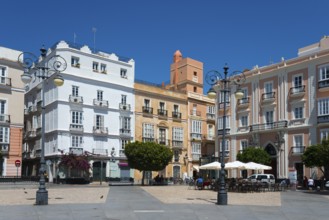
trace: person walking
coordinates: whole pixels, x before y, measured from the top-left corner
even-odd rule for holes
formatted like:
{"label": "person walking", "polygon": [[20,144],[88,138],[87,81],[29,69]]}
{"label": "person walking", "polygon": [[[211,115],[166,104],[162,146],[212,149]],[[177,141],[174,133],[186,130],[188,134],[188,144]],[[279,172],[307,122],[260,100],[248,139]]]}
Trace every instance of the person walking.
{"label": "person walking", "polygon": [[311,176],[308,180],[308,188],[311,190],[313,190],[314,186],[314,181]]}

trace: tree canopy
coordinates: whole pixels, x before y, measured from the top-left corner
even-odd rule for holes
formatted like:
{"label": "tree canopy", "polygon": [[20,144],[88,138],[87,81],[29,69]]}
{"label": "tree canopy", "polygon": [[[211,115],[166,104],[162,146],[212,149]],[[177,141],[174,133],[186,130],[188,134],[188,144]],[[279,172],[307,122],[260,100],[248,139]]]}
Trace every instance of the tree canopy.
{"label": "tree canopy", "polygon": [[240,151],[237,155],[237,160],[238,160],[245,163],[249,162],[253,162],[262,164],[269,165],[271,161],[270,155],[262,148],[256,147],[249,147],[245,149],[244,149],[242,153]]}
{"label": "tree canopy", "polygon": [[327,179],[328,177],[329,179],[329,139],[323,139],[321,143],[316,145],[312,145],[306,148],[305,152],[302,156],[302,160],[306,167],[318,167]]}
{"label": "tree canopy", "polygon": [[162,145],[152,142],[147,142],[145,143],[136,141],[128,144],[125,147],[125,154],[127,158],[129,166],[142,172],[143,173],[142,178],[142,185],[144,185],[144,181],[145,171],[159,171],[164,169],[172,159],[174,153],[166,146]]}

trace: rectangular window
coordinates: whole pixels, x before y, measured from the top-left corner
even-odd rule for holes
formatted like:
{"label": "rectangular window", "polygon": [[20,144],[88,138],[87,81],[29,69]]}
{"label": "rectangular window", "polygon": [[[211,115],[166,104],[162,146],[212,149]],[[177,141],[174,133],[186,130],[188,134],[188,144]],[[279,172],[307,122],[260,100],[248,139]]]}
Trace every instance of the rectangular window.
{"label": "rectangular window", "polygon": [[127,104],[127,96],[125,95],[121,95],[121,104]]}
{"label": "rectangular window", "polygon": [[328,80],[329,78],[329,66],[325,66],[321,68],[320,67],[319,75],[319,79],[320,81],[324,80]]}
{"label": "rectangular window", "polygon": [[71,66],[76,67],[80,67],[79,60],[79,58],[77,57],[72,56],[71,59]]}
{"label": "rectangular window", "polygon": [[127,78],[127,70],[126,69],[122,69],[121,68],[120,73],[121,78]]}
{"label": "rectangular window", "polygon": [[273,115],[274,115],[273,111],[266,111],[265,114],[265,123],[268,124],[273,124]]}
{"label": "rectangular window", "polygon": [[99,64],[98,62],[93,62],[92,68],[94,72],[95,71],[98,72],[98,68]]}
{"label": "rectangular window", "polygon": [[152,124],[144,123],[143,126],[143,137],[146,138],[152,138],[153,140],[154,136],[154,125]]}
{"label": "rectangular window", "polygon": [[244,115],[240,117],[240,126],[243,127],[247,127],[248,125],[248,115]]}
{"label": "rectangular window", "polygon": [[77,86],[72,86],[72,96],[77,97],[79,96],[79,87]]}
{"label": "rectangular window", "polygon": [[[123,139],[121,139],[121,146],[120,146],[122,151],[123,151],[124,151],[125,147],[129,142],[129,140]],[[123,152],[121,152],[123,153],[125,152]]]}
{"label": "rectangular window", "polygon": [[242,151],[246,149],[248,146],[248,141],[246,140],[241,140],[240,144],[240,148]]}
{"label": "rectangular window", "polygon": [[294,138],[294,146],[298,147],[303,146],[303,136],[301,135],[295,135]]}
{"label": "rectangular window", "polygon": [[214,133],[215,135],[214,130],[214,126],[210,124],[208,126],[208,137],[209,139],[213,139],[214,137]]}
{"label": "rectangular window", "polygon": [[160,102],[159,104],[159,108],[161,111],[165,110],[165,103],[164,102]]}
{"label": "rectangular window", "polygon": [[[223,117],[218,117],[218,129],[223,129]],[[226,121],[226,125],[225,128],[230,128],[230,117],[228,116],[224,117],[226,118],[225,123]]]}
{"label": "rectangular window", "polygon": [[[224,144],[225,142],[224,151],[229,151],[229,140],[225,140]],[[222,148],[223,150],[222,145],[222,140],[218,141],[220,142],[220,152],[222,152]]]}
{"label": "rectangular window", "polygon": [[329,99],[321,99],[323,100],[319,100],[318,103],[318,116],[327,115],[329,114]]}
{"label": "rectangular window", "polygon": [[211,114],[215,114],[215,106],[207,106],[207,113]]}
{"label": "rectangular window", "polygon": [[3,143],[8,144],[9,142],[9,127],[0,127],[0,143]]}
{"label": "rectangular window", "polygon": [[174,107],[174,112],[177,113],[179,112],[179,105],[174,104],[173,109]]}
{"label": "rectangular window", "polygon": [[71,147],[75,147],[77,148],[82,147],[83,141],[83,136],[78,136],[74,135],[72,136],[71,137]]}
{"label": "rectangular window", "polygon": [[103,91],[99,90],[97,92],[97,100],[99,101],[103,101]]}
{"label": "rectangular window", "polygon": [[104,116],[102,115],[96,115],[95,118],[95,125],[96,129],[103,129],[104,127]]}
{"label": "rectangular window", "polygon": [[192,124],[191,133],[194,133],[201,134],[201,121],[193,120],[192,119]]}
{"label": "rectangular window", "polygon": [[304,117],[303,114],[303,107],[295,107],[294,110],[294,115],[295,119],[302,119]]}
{"label": "rectangular window", "polygon": [[107,73],[107,71],[106,64],[101,64],[101,70],[100,68],[101,72],[102,73]]}
{"label": "rectangular window", "polygon": [[5,114],[6,110],[6,101],[4,100],[0,100],[0,115],[1,115]]}
{"label": "rectangular window", "polygon": [[71,123],[74,124],[82,125],[82,120],[83,112],[76,111],[72,111],[72,119]]}
{"label": "rectangular window", "polygon": [[301,87],[302,85],[302,76],[300,75],[298,76],[294,76],[293,83],[293,87],[297,88],[295,87]]}
{"label": "rectangular window", "polygon": [[146,99],[144,99],[144,106],[148,108],[149,106],[150,108],[150,100]]}
{"label": "rectangular window", "polygon": [[131,118],[129,117],[122,117],[122,126],[121,124],[122,127],[121,128],[126,130],[130,130],[130,124]]}
{"label": "rectangular window", "polygon": [[178,141],[183,141],[183,128],[175,127],[173,127],[173,135],[172,133],[173,137],[173,140]]}
{"label": "rectangular window", "polygon": [[192,142],[192,154],[202,155],[201,154],[201,143],[197,142]]}
{"label": "rectangular window", "polygon": [[326,139],[328,139],[329,137],[329,130],[321,130],[320,133],[320,138],[321,140]]}
{"label": "rectangular window", "polygon": [[219,103],[224,103],[224,94],[226,94],[226,100],[225,98],[226,103],[230,102],[230,92],[226,91],[227,92],[221,91],[220,94],[219,99]]}
{"label": "rectangular window", "polygon": [[7,72],[7,68],[2,66],[0,66],[0,82],[1,84],[5,84],[6,82]]}

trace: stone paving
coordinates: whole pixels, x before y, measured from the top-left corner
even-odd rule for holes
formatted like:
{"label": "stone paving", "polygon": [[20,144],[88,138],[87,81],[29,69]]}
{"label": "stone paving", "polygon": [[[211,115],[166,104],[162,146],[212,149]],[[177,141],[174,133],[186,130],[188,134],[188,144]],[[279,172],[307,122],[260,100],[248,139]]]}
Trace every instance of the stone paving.
{"label": "stone paving", "polygon": [[[48,204],[84,204],[104,203],[106,200],[111,186],[109,187],[106,182],[99,186],[99,182],[87,185],[61,185],[51,184],[47,186],[48,194]],[[142,189],[162,202],[168,204],[214,204],[217,200],[217,192],[210,190],[199,190],[191,189],[187,186],[183,185],[174,186],[147,186],[141,187]],[[35,203],[35,198],[38,185],[15,185],[8,187],[0,187],[0,205],[31,205]],[[279,192],[242,193],[234,193],[228,192],[228,204],[233,205],[246,205],[269,206],[281,206],[281,193]]]}
{"label": "stone paving", "polygon": [[[189,189],[188,186],[147,186],[141,188],[164,203],[185,204],[207,204],[212,203],[212,204],[217,202],[217,192],[210,190],[201,190]],[[240,193],[228,192],[228,205],[246,205],[269,206],[281,206],[281,192],[268,192],[246,193]]]}
{"label": "stone paving", "polygon": [[[104,203],[107,197],[109,190],[110,189],[106,183],[104,184],[106,185],[100,186],[96,184],[84,185],[76,185],[75,187],[72,185],[55,185],[47,186],[48,196],[48,204],[83,204]],[[0,205],[32,205],[35,203],[36,193],[39,185],[18,185],[14,186],[8,186],[7,188],[1,187],[0,190]]]}

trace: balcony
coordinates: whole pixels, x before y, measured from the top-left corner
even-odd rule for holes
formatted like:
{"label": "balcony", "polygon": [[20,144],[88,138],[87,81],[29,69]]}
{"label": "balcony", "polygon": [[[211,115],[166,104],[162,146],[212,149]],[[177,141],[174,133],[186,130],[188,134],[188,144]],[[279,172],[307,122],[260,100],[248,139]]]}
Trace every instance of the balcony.
{"label": "balcony", "polygon": [[280,129],[287,128],[288,121],[277,121],[279,122],[274,122],[262,124],[255,124],[250,126],[250,132],[256,132],[260,131],[275,130]]}
{"label": "balcony", "polygon": [[250,128],[249,130],[249,126],[241,126],[239,127],[238,128],[238,132],[249,132]]}
{"label": "balcony", "polygon": [[120,131],[120,135],[129,136],[131,135],[131,130],[126,128],[121,128]]}
{"label": "balcony", "polygon": [[107,100],[101,100],[93,99],[93,102],[94,106],[100,107],[103,108],[108,108],[109,104]]}
{"label": "balcony", "polygon": [[124,150],[119,150],[119,157],[126,157]]}
{"label": "balcony", "polygon": [[190,136],[193,142],[194,141],[201,141],[202,139],[202,134],[198,133],[191,133]]}
{"label": "balcony", "polygon": [[323,115],[321,116],[317,116],[317,123],[320,124],[324,124],[329,123],[329,115]]}
{"label": "balcony", "polygon": [[181,118],[182,114],[180,112],[174,111],[173,110],[172,115],[173,120],[181,120]]}
{"label": "balcony", "polygon": [[153,108],[148,106],[143,106],[142,109],[143,113],[148,114],[153,114]]}
{"label": "balcony", "polygon": [[199,116],[200,118],[201,114],[201,111],[191,110],[190,113],[192,116]]}
{"label": "balcony", "polygon": [[106,127],[93,126],[93,134],[95,135],[99,135],[103,136],[106,135],[104,136],[108,135],[108,128]]}
{"label": "balcony", "polygon": [[28,109],[29,114],[30,112],[33,113],[31,112],[36,112],[38,110],[36,105],[31,105],[33,106],[29,106]]}
{"label": "balcony", "polygon": [[239,99],[237,103],[237,107],[240,108],[245,108],[249,106],[249,101],[250,103],[249,97],[244,97],[246,98]]}
{"label": "balcony", "polygon": [[4,114],[0,114],[0,123],[3,124],[9,124],[10,122],[10,115]]}
{"label": "balcony", "polygon": [[108,150],[106,149],[102,149],[94,148],[93,150],[92,148],[92,153],[96,155],[101,155],[108,156]]}
{"label": "balcony", "polygon": [[156,142],[159,144],[167,146],[170,146],[170,140],[164,138],[160,138],[159,140],[158,138]]}
{"label": "balcony", "polygon": [[173,140],[172,143],[172,148],[183,149],[183,141]]}
{"label": "balcony", "polygon": [[329,89],[329,79],[324,79],[326,80],[322,80],[318,82],[318,89],[321,91],[328,91]]}
{"label": "balcony", "polygon": [[73,132],[83,133],[84,129],[83,125],[79,124],[70,124],[70,131]]}
{"label": "balcony", "polygon": [[262,96],[262,102],[265,103],[273,103],[275,100],[275,92],[270,92],[266,93],[263,93]]}
{"label": "balcony", "polygon": [[70,147],[69,149],[69,153],[72,154],[77,155],[81,155],[85,152],[83,152],[83,148],[74,147]]}
{"label": "balcony", "polygon": [[156,140],[154,138],[144,137],[143,136],[142,140],[144,143],[147,142],[153,142]]}
{"label": "balcony", "polygon": [[32,130],[27,131],[26,136],[26,138],[33,138],[37,136],[37,134],[36,129],[32,129]]}
{"label": "balcony", "polygon": [[131,110],[131,108],[130,104],[123,103],[119,103],[119,108],[120,110],[129,111]]}
{"label": "balcony", "polygon": [[202,154],[196,153],[192,153],[192,161],[198,161],[199,162],[201,155]]}
{"label": "balcony", "polygon": [[[218,129],[217,133],[218,131],[218,135],[223,135],[224,134],[224,130],[225,129],[222,128]],[[230,128],[226,128],[225,130],[225,134],[227,135],[230,134]]]}
{"label": "balcony", "polygon": [[294,155],[300,155],[304,153],[305,151],[305,146],[293,146],[292,148],[291,146],[291,151],[290,152]]}
{"label": "balcony", "polygon": [[290,88],[289,95],[290,93],[290,97],[301,97],[305,95],[305,85],[301,86],[299,86]]}
{"label": "balcony", "polygon": [[[224,152],[224,157],[230,157],[230,151],[226,150]],[[220,151],[220,158],[222,154],[222,151]]]}
{"label": "balcony", "polygon": [[[218,102],[218,106],[219,110],[223,110],[224,108],[224,102],[220,102],[219,104]],[[230,101],[226,101],[226,109],[227,111],[230,107]]]}
{"label": "balcony", "polygon": [[207,120],[214,121],[216,117],[215,113],[206,113]]}
{"label": "balcony", "polygon": [[25,159],[30,159],[31,157],[31,152],[29,151],[24,151],[22,154],[22,158]]}
{"label": "balcony", "polygon": [[76,96],[70,95],[69,98],[69,102],[78,104],[82,104],[83,102],[83,97],[81,96]]}
{"label": "balcony", "polygon": [[7,156],[9,152],[9,143],[0,143],[0,151],[3,156]]}
{"label": "balcony", "polygon": [[165,119],[168,115],[168,111],[163,109],[158,109],[157,112],[159,117],[165,117]]}

